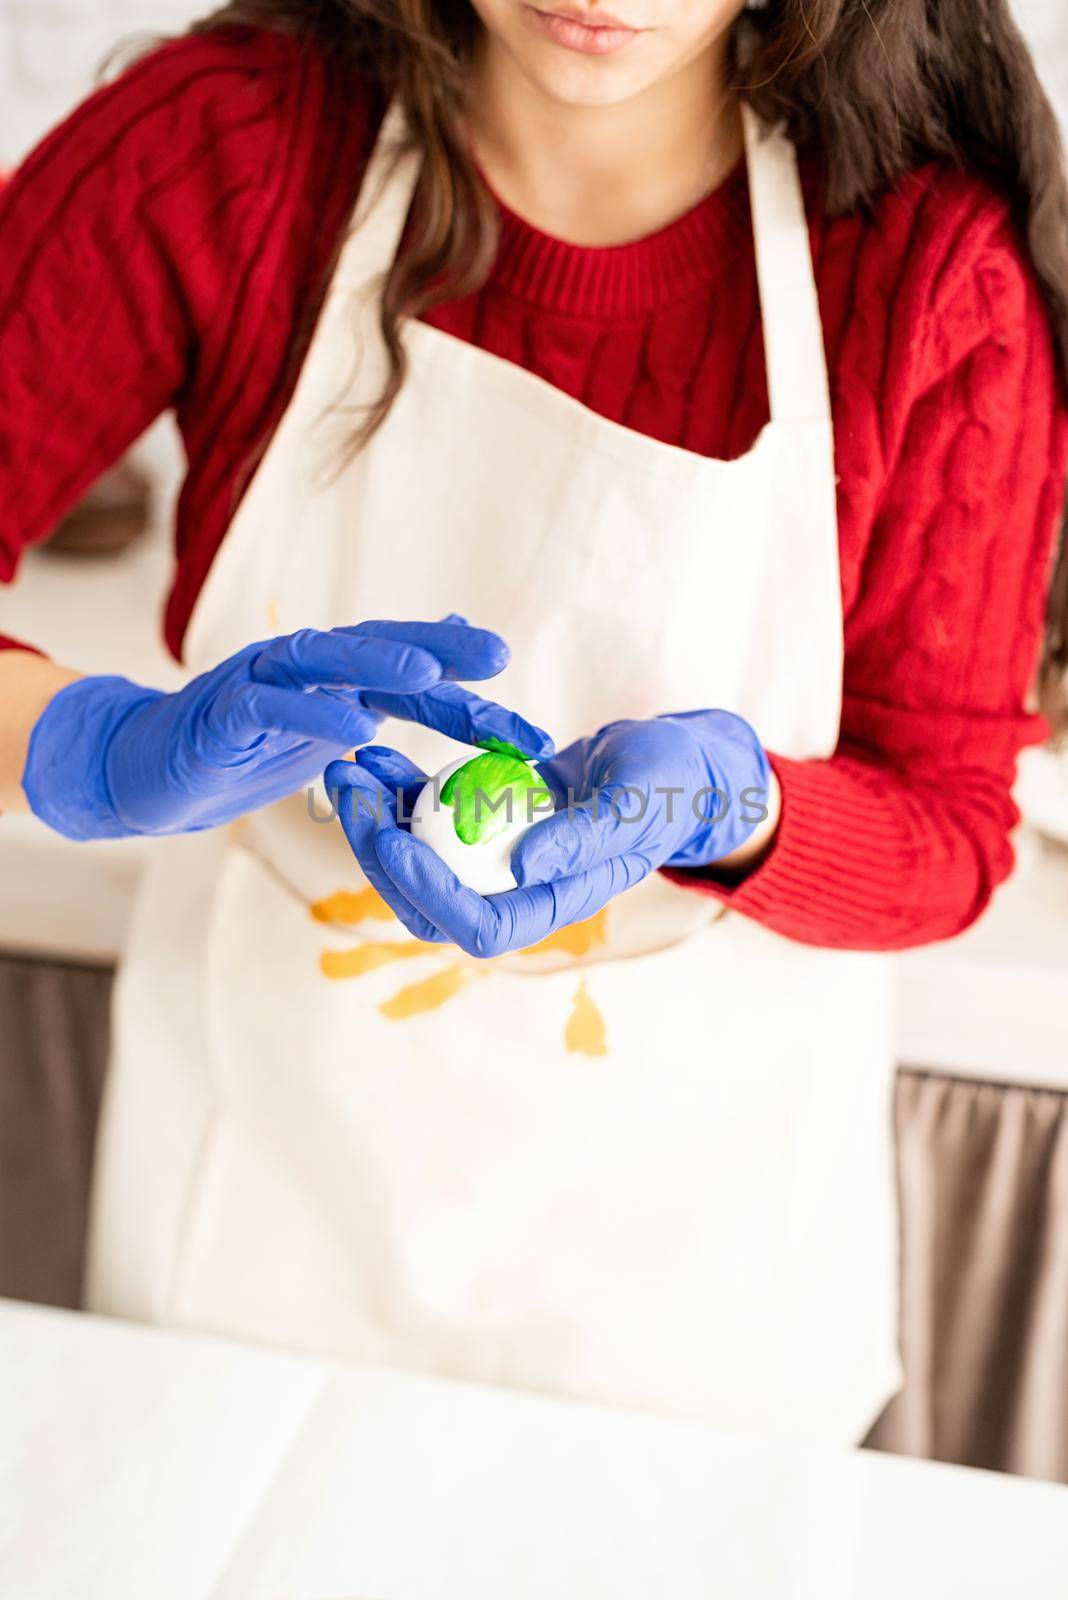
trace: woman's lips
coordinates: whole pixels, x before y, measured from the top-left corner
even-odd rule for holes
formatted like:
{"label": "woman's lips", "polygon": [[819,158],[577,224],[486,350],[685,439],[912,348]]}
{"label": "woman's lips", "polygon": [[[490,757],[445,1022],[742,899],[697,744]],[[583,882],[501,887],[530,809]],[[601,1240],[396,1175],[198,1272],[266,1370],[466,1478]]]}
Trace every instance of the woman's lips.
{"label": "woman's lips", "polygon": [[583,53],[603,55],[617,51],[639,36],[641,30],[628,27],[612,18],[589,13],[578,13],[570,9],[547,11],[526,4],[524,8],[535,26],[563,47]]}

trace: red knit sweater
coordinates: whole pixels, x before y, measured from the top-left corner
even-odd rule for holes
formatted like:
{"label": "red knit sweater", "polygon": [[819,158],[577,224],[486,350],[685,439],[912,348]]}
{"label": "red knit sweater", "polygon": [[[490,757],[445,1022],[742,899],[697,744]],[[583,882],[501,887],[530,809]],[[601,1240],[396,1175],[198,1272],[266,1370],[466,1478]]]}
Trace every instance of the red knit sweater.
{"label": "red knit sweater", "polygon": [[[885,195],[871,217],[824,218],[816,169],[804,171],[836,419],[846,663],[841,747],[830,762],[773,760],[784,791],[781,828],[767,859],[737,887],[702,886],[785,935],[814,944],[891,949],[947,937],[973,921],[1010,868],[1015,756],[1046,730],[1024,707],[1037,656],[1053,534],[1064,492],[1068,436],[1045,311],[1002,202],[970,177],[928,167]],[[0,579],[12,578],[22,549],[45,536],[91,481],[164,409],[175,408],[189,457],[164,631],[174,651],[256,456],[285,407],[319,300],[327,261],[346,219],[375,128],[377,96],[340,90],[319,56],[281,37],[245,30],[168,45],[85,104],[31,156],[0,198]],[[583,249],[546,237],[502,208],[501,251],[485,289],[431,313],[436,325],[527,367],[616,422],[691,450],[729,459],[749,449],[767,418],[767,395],[744,167],[717,192],[654,236],[614,249]]]}

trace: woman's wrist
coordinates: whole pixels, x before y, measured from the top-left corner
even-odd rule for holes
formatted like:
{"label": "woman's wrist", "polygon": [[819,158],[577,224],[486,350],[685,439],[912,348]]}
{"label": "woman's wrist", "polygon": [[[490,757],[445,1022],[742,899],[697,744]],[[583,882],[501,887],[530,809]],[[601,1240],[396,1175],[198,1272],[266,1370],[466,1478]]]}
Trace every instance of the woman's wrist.
{"label": "woman's wrist", "polygon": [[753,870],[766,856],[772,847],[781,819],[782,799],[779,781],[773,769],[769,769],[765,806],[767,814],[763,820],[757,823],[747,840],[727,856],[710,863],[705,870],[708,874],[736,877]]}
{"label": "woman's wrist", "polygon": [[21,786],[31,811],[55,831],[76,841],[123,837],[145,831],[125,817],[116,805],[109,774],[109,761],[117,737],[138,709],[166,697],[161,691],[145,688],[121,676],[93,675],[72,677],[50,700],[31,730]]}
{"label": "woman's wrist", "polygon": [[0,813],[25,812],[29,807],[22,785],[31,736],[34,728],[56,694],[83,675],[30,650],[6,649],[0,652]]}
{"label": "woman's wrist", "polygon": [[680,774],[688,770],[689,798],[687,808],[698,821],[684,844],[665,861],[668,867],[732,876],[752,869],[770,848],[778,825],[781,803],[779,785],[758,735],[744,718],[719,708],[668,714],[656,719],[680,727],[693,740],[692,760],[680,758]]}

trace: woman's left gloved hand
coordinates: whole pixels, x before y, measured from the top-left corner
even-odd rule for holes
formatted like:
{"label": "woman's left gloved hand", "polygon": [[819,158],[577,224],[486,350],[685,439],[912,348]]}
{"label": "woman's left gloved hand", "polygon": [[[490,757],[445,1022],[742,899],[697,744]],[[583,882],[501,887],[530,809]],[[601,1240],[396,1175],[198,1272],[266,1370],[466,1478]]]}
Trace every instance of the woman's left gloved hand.
{"label": "woman's left gloved hand", "polygon": [[771,780],[768,759],[753,729],[742,719],[724,711],[712,710],[611,723],[590,738],[579,740],[537,768],[556,798],[557,812],[534,825],[515,845],[511,863],[519,888],[485,898],[464,886],[432,850],[409,834],[404,823],[427,777],[396,751],[380,746],[365,746],[353,762],[335,761],[326,770],[326,788],[336,795],[341,824],[364,873],[410,931],[425,940],[453,942],[474,957],[489,958],[537,943],[560,927],[592,916],[609,900],[662,866],[699,868],[733,855],[766,816]]}

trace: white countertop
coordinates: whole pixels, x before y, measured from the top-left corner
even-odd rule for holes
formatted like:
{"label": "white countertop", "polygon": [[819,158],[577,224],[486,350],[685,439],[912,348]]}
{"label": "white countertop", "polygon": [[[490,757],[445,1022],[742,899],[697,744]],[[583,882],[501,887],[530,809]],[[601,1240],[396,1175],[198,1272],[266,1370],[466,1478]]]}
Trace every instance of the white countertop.
{"label": "white countertop", "polygon": [[1068,1568],[1068,1488],[859,1452],[765,1444],[683,1424],[497,1389],[380,1371],[335,1367],[240,1345],[0,1302],[0,1594],[15,1600],[410,1600],[864,1600],[1007,1600],[1062,1600]]}
{"label": "white countertop", "polygon": [[1068,1090],[1068,850],[1026,831],[1017,837],[1017,868],[1012,878],[999,890],[989,911],[958,939],[904,954],[900,959],[900,1059],[908,1064],[972,1078]]}
{"label": "white countertop", "polygon": [[[900,1059],[906,1064],[988,1079],[1068,1088],[1068,848],[1043,843],[1037,834],[1022,833],[1018,841],[1019,869],[983,919],[959,940],[906,954],[900,961],[901,997]],[[154,532],[117,558],[70,558],[43,551],[30,554],[14,588],[0,589],[0,630],[25,638],[88,670],[122,672],[136,680],[170,688],[183,681],[183,670],[166,653],[159,636],[159,616],[170,570],[168,496],[163,492]],[[148,851],[167,848],[167,841],[122,841],[73,846],[30,816],[0,818],[0,948],[62,959],[112,961],[119,950],[141,867]],[[1023,765],[1020,795],[1028,814],[1050,829],[1068,829],[1068,767],[1029,753]]]}

